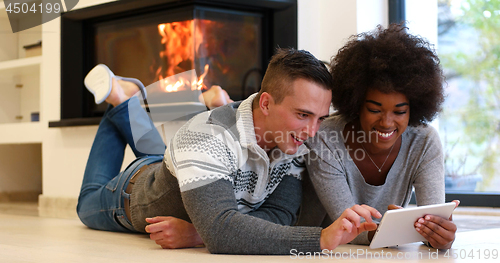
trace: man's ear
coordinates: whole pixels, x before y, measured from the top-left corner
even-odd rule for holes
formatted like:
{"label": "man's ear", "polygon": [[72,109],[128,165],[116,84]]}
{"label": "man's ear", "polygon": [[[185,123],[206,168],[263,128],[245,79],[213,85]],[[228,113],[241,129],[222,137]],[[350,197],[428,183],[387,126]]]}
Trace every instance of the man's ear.
{"label": "man's ear", "polygon": [[274,104],[274,100],[272,96],[268,93],[267,92],[263,92],[260,97],[259,102],[259,107],[264,115],[264,116],[268,116],[269,114],[270,106]]}

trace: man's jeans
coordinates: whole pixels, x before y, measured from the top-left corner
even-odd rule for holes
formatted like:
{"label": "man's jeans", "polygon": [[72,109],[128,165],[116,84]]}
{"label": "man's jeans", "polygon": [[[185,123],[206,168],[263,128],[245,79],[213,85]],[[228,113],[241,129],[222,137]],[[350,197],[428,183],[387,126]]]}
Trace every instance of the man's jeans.
{"label": "man's jeans", "polygon": [[[164,142],[146,113],[141,107],[137,97],[132,98],[116,107],[109,106],[101,121],[93,143],[86,167],[78,201],[77,212],[81,221],[90,228],[111,231],[128,232],[135,231],[124,210],[124,198],[130,198],[129,194],[125,193],[130,177],[144,165],[162,161],[165,148]],[[123,161],[125,148],[128,143],[137,158],[124,171],[120,172]],[[135,144],[132,130],[140,125],[139,130],[147,131]],[[148,154],[136,150],[140,142],[148,143],[147,147],[138,147],[142,149],[149,148]],[[129,111],[133,112],[134,119],[130,122]]]}

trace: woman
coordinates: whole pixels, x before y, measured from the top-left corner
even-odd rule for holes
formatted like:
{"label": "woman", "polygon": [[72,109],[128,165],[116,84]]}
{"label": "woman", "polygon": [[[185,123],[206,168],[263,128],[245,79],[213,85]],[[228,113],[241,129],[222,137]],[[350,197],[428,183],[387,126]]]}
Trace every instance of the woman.
{"label": "woman", "polygon": [[[440,110],[444,99],[442,83],[443,79],[438,57],[425,40],[407,33],[404,27],[394,24],[385,30],[380,26],[373,32],[353,36],[332,60],[330,65],[334,84],[332,103],[337,113],[324,121],[316,137],[307,144],[312,150],[308,167],[312,182],[321,202],[332,219],[337,218],[344,209],[356,204],[366,204],[375,208],[383,214],[389,206],[404,207],[409,203],[414,187],[418,206],[445,202],[443,152],[437,131],[426,124],[434,119]],[[456,226],[450,219],[429,215],[415,222],[415,229],[427,239],[432,247],[443,249],[451,247],[455,236]],[[358,236],[352,243],[367,244],[373,235],[373,231]]]}

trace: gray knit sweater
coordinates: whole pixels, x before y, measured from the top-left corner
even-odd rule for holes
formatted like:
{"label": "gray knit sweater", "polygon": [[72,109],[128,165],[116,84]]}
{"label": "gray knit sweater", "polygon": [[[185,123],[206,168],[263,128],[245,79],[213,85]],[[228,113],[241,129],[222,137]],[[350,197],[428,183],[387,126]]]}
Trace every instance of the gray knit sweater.
{"label": "gray knit sweater", "polygon": [[[408,205],[414,187],[417,205],[424,205],[444,203],[444,165],[442,147],[437,131],[431,127],[408,127],[402,135],[402,144],[396,159],[391,168],[383,185],[376,186],[366,183],[362,175],[347,152],[342,136],[342,132],[347,122],[338,116],[332,116],[323,122],[315,138],[306,142],[307,146],[311,148],[310,156],[307,166],[314,188],[329,217],[334,220],[340,216],[345,209],[357,204],[366,204],[375,208],[382,214],[386,213],[388,204],[396,204],[404,207]],[[369,244],[366,231],[350,243],[358,244]]]}
{"label": "gray knit sweater", "polygon": [[305,169],[303,155],[308,152],[304,145],[295,155],[286,155],[279,151],[267,155],[265,151],[257,145],[251,107],[254,96],[251,96],[240,105],[235,103],[196,116],[182,127],[170,142],[162,165],[157,165],[143,173],[135,183],[131,197],[131,208],[132,224],[136,230],[144,232],[145,223],[144,218],[158,215],[179,217],[193,223],[208,249],[212,253],[245,254],[290,254],[291,248],[300,251],[320,251],[320,243],[321,227],[292,227],[301,202],[301,179]]}

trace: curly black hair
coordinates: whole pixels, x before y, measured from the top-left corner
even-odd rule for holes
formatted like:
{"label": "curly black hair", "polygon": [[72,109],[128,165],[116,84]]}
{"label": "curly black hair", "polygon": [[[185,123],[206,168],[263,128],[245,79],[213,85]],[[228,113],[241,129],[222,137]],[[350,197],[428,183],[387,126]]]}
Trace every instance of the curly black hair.
{"label": "curly black hair", "polygon": [[386,29],[379,25],[375,31],[351,36],[345,46],[340,49],[336,56],[332,57],[330,64],[330,70],[333,80],[333,94],[332,103],[338,114],[349,120],[356,118],[364,102],[368,89],[374,88],[384,93],[398,92],[404,94],[410,102],[410,111],[409,126],[425,125],[434,119],[440,111],[444,101],[443,74],[438,57],[429,43],[420,37],[408,34],[405,27],[400,24],[392,24]]}

